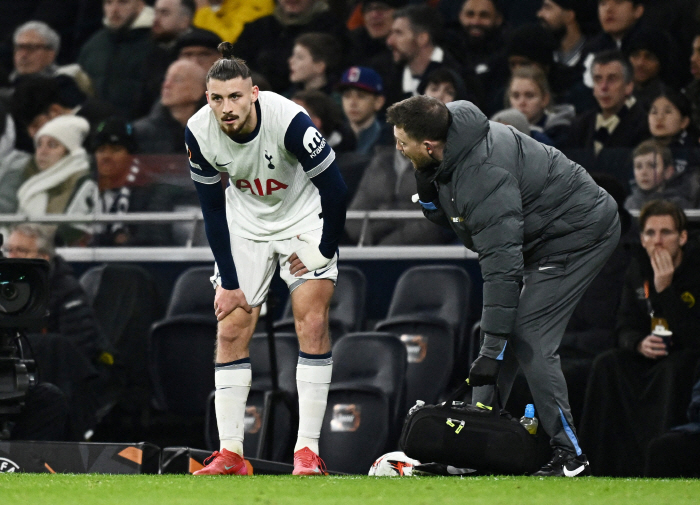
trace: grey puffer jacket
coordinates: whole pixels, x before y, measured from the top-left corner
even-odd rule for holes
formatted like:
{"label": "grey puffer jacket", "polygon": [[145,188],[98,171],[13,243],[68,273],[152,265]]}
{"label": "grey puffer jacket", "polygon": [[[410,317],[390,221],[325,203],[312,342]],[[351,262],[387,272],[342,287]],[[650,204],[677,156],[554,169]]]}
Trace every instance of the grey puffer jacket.
{"label": "grey puffer jacket", "polygon": [[617,220],[617,203],[603,189],[599,187],[582,167],[566,158],[559,150],[542,144],[510,127],[489,121],[477,107],[470,102],[461,101],[448,104],[452,119],[445,147],[443,160],[436,170],[435,179],[438,184],[440,209],[436,211],[425,211],[426,217],[439,224],[449,223],[466,246],[478,253],[484,283],[481,328],[486,334],[503,337],[511,335],[514,330],[521,283],[525,266],[535,264],[552,255],[570,252],[589,246],[607,236]]}

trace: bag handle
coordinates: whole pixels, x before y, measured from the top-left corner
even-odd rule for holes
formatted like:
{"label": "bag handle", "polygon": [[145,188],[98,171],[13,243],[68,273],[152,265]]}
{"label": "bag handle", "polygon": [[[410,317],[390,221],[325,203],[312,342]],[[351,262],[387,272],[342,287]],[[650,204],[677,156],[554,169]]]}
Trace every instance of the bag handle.
{"label": "bag handle", "polygon": [[[453,393],[449,395],[444,404],[446,408],[451,407],[453,402],[464,395],[470,388],[474,389],[469,383],[468,377]],[[501,398],[499,389],[496,383],[492,386],[494,387],[495,397],[497,409],[493,409],[494,415],[500,415],[501,410],[503,410],[503,406],[501,402]]]}

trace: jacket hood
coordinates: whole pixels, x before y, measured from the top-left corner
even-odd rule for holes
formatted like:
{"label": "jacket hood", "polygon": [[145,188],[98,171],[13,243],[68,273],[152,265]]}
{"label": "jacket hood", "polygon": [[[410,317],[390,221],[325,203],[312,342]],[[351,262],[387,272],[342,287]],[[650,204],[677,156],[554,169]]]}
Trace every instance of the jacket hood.
{"label": "jacket hood", "polygon": [[436,175],[449,176],[463,158],[467,156],[475,146],[479,144],[488,133],[490,128],[489,122],[487,118],[476,105],[467,101],[457,101],[446,104],[451,114],[452,122],[448,132],[443,161],[437,169]]}

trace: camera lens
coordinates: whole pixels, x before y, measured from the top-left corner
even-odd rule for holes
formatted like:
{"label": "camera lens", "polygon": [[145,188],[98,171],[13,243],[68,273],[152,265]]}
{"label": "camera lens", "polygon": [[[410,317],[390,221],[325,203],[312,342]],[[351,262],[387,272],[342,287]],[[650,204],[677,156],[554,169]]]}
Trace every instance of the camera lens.
{"label": "camera lens", "polygon": [[0,289],[1,296],[6,300],[10,301],[15,299],[18,295],[18,290],[14,284],[4,284]]}

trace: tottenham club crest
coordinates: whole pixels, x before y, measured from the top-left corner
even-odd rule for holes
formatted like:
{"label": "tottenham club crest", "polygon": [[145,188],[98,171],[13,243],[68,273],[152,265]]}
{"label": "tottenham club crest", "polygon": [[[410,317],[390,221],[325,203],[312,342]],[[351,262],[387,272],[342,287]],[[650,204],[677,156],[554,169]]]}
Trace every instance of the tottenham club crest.
{"label": "tottenham club crest", "polygon": [[269,155],[268,151],[266,149],[264,157],[268,162],[268,168],[271,169],[275,169],[275,167],[273,163],[272,162],[272,155]]}
{"label": "tottenham club crest", "polygon": [[319,131],[312,127],[309,127],[306,131],[303,138],[303,144],[306,150],[310,153],[312,159],[313,158],[320,154],[326,144],[326,140],[325,140]]}

